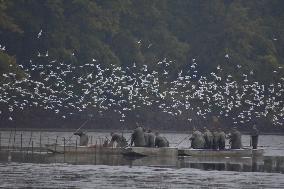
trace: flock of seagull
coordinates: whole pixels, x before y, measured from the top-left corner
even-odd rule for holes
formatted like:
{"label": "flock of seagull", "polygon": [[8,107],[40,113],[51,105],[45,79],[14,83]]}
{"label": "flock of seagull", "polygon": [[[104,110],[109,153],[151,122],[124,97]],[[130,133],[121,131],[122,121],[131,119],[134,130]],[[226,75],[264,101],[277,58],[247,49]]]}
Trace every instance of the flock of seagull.
{"label": "flock of seagull", "polygon": [[[265,84],[253,79],[254,71],[245,72],[240,65],[236,66],[243,80],[234,80],[230,73],[225,73],[219,64],[215,71],[206,76],[198,75],[198,65],[195,59],[179,72],[172,73],[174,63],[166,59],[157,62],[154,70],[146,65],[133,65],[126,67],[115,65],[106,66],[98,63],[94,58],[88,63],[81,65],[73,63],[68,64],[51,59],[47,56],[40,56],[36,64],[32,60],[27,64],[18,66],[27,75],[19,79],[15,73],[5,73],[1,76],[5,79],[0,84],[0,107],[6,107],[0,111],[0,118],[6,112],[10,121],[16,120],[16,113],[32,108],[38,108],[48,111],[52,111],[63,119],[67,119],[73,116],[85,114],[93,110],[99,112],[102,116],[105,112],[114,111],[120,116],[120,121],[124,122],[130,112],[152,107],[171,116],[184,118],[191,122],[195,119],[208,119],[214,116],[223,119],[230,119],[232,124],[239,125],[252,123],[257,119],[266,118],[270,120],[273,125],[284,125],[284,108],[283,104],[284,88],[284,78],[280,78],[273,83]],[[281,72],[282,66],[270,74]],[[229,54],[224,56],[229,59]],[[17,65],[9,65],[12,67]]]}

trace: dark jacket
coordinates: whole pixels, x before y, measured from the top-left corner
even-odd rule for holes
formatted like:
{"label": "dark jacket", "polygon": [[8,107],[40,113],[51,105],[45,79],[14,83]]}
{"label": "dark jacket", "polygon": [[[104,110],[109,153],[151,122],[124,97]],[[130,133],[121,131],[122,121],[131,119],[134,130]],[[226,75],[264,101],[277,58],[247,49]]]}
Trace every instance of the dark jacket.
{"label": "dark jacket", "polygon": [[203,135],[204,135],[205,145],[204,147],[207,149],[211,149],[213,144],[213,137],[212,133],[208,130],[206,130]]}
{"label": "dark jacket", "polygon": [[134,142],[134,146],[137,147],[144,147],[146,144],[144,135],[144,131],[143,131],[142,127],[139,127],[135,129],[132,135],[131,140],[131,144],[132,146]]}
{"label": "dark jacket", "polygon": [[236,131],[232,131],[229,137],[230,137],[231,150],[232,149],[238,149],[242,148],[241,137],[241,133],[239,131],[235,130]]}
{"label": "dark jacket", "polygon": [[169,146],[167,139],[166,141],[165,137],[160,136],[156,136],[155,141],[155,146],[158,147],[168,147],[168,144]]}
{"label": "dark jacket", "polygon": [[144,134],[145,139],[146,147],[155,147],[155,135],[154,134],[150,132],[151,133],[144,133]]}
{"label": "dark jacket", "polygon": [[195,149],[203,149],[205,144],[205,141],[203,136],[201,132],[199,131],[194,131],[190,139],[191,141],[191,147]]}
{"label": "dark jacket", "polygon": [[218,146],[220,150],[226,149],[225,148],[226,136],[224,132],[222,131],[220,131],[219,134],[219,145]]}

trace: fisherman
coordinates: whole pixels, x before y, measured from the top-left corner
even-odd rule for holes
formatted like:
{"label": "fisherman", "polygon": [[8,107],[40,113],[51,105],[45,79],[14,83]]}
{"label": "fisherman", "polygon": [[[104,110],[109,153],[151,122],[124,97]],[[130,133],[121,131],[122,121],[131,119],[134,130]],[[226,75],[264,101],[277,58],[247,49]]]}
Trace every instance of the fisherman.
{"label": "fisherman", "polygon": [[134,131],[131,136],[131,147],[134,144],[135,147],[144,147],[146,146],[144,134],[143,128],[137,124],[137,127]]}
{"label": "fisherman", "polygon": [[251,144],[253,148],[253,149],[257,149],[258,143],[258,139],[259,131],[256,126],[257,125],[253,125],[252,131],[251,134]]}
{"label": "fisherman", "polygon": [[149,145],[149,137],[148,133],[147,133],[145,128],[143,128],[144,135],[145,143],[145,147],[148,147]]}
{"label": "fisherman", "polygon": [[88,144],[88,138],[87,134],[86,134],[81,131],[77,131],[79,132],[75,132],[74,135],[78,135],[80,138],[80,144],[78,145],[83,146],[87,146]]}
{"label": "fisherman", "polygon": [[203,137],[204,135],[205,144],[204,148],[207,149],[212,149],[213,141],[213,136],[211,132],[205,127],[204,128],[204,132]]}
{"label": "fisherman", "polygon": [[112,138],[111,137],[110,145],[113,145],[114,141],[115,142],[117,143],[117,147],[126,147],[128,145],[127,142],[126,138],[121,135],[120,135],[116,133],[111,132],[111,134],[110,134]]}
{"label": "fisherman", "polygon": [[190,139],[188,140],[191,140],[191,147],[194,149],[203,149],[205,144],[205,141],[203,136],[202,133],[195,128],[193,128],[193,133]]}
{"label": "fisherman", "polygon": [[231,149],[238,149],[242,148],[241,139],[241,134],[237,129],[235,126],[232,130],[232,131],[229,136],[230,139]]}
{"label": "fisherman", "polygon": [[219,144],[218,142],[219,146],[218,144],[219,150],[224,150],[225,148],[226,139],[226,135],[224,131],[222,130],[220,129],[222,128],[218,128],[219,138]]}
{"label": "fisherman", "polygon": [[159,136],[161,135],[157,132],[154,134],[156,135],[155,142],[155,147],[159,147],[157,148],[164,147],[169,147],[169,143],[167,139],[165,137]]}
{"label": "fisherman", "polygon": [[145,137],[146,147],[155,147],[155,136],[149,128],[148,131],[144,133]]}
{"label": "fisherman", "polygon": [[213,148],[211,149],[218,150],[219,146],[220,137],[219,133],[216,128],[215,128],[213,132],[213,147],[212,145]]}

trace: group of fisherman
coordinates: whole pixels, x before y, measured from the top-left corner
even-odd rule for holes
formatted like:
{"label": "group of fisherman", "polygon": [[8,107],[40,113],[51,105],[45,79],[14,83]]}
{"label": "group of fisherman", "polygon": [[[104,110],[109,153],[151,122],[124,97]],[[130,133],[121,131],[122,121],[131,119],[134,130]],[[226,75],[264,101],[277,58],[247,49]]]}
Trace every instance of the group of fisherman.
{"label": "group of fisherman", "polygon": [[[205,127],[203,133],[194,127],[192,135],[189,139],[191,142],[191,148],[196,149],[207,149],[220,150],[224,150],[226,145],[226,139],[229,139],[230,147],[232,149],[242,149],[241,134],[235,126],[231,131],[227,137],[225,133],[221,128],[216,128],[211,131]],[[157,132],[155,134],[149,129],[147,130],[138,125],[137,127],[133,132],[130,139],[131,139],[130,146],[141,147],[169,147],[169,142],[166,137],[162,136]],[[116,147],[124,147],[128,146],[128,142],[124,136],[116,133],[111,132],[111,140],[105,140],[103,146],[107,147],[108,146],[112,146],[116,143]],[[253,149],[257,149],[259,131],[257,129],[255,124],[252,129],[251,136],[251,145]],[[73,134],[80,136],[80,146],[87,146],[88,142],[88,136],[80,131]]]}
{"label": "group of fisherman", "polygon": [[[133,132],[131,136],[131,140],[130,144],[131,146],[140,147],[169,147],[169,142],[166,138],[162,136],[157,132],[154,134],[150,129],[148,130],[145,129],[140,126],[138,126]],[[111,139],[109,144],[111,145],[115,142],[116,142],[118,147],[126,147],[128,144],[126,138],[122,135],[117,134],[112,132],[111,135],[112,138]]]}
{"label": "group of fisherman", "polygon": [[[224,150],[226,145],[226,139],[229,139],[230,148],[233,149],[241,149],[242,147],[241,136],[242,136],[240,132],[238,131],[236,127],[234,127],[231,131],[227,137],[225,133],[221,128],[216,128],[211,131],[208,128],[204,127],[204,132],[202,133],[198,130],[195,128],[193,129],[193,133],[190,139],[191,143],[191,148],[196,149],[209,149],[220,150]],[[251,136],[251,145],[253,149],[257,149],[258,139],[259,132],[255,125],[254,125],[252,129]]]}
{"label": "group of fisherman", "polygon": [[[204,131],[203,133],[198,130],[195,128],[193,129],[193,133],[190,139],[191,141],[191,147],[194,149],[205,149],[224,150],[225,148],[226,139],[226,135],[224,131],[219,128],[215,129],[211,132],[208,128],[204,127]],[[239,149],[242,147],[241,142],[241,136],[240,132],[235,129],[237,128],[233,128],[233,129],[229,136],[231,147],[231,149]]]}

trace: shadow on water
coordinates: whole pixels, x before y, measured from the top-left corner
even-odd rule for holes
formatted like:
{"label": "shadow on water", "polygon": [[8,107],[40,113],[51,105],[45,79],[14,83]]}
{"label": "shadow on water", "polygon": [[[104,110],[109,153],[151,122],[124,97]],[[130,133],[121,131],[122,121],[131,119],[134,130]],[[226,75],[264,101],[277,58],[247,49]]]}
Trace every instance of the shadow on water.
{"label": "shadow on water", "polygon": [[88,164],[97,165],[124,166],[134,167],[137,166],[145,166],[166,167],[170,167],[179,169],[184,168],[191,168],[205,170],[231,171],[244,172],[255,172],[284,173],[284,156],[268,156],[253,158],[247,157],[243,158],[223,157],[225,158],[215,157],[180,157],[176,158],[162,157],[138,157],[140,158],[127,157],[120,155],[111,155],[77,154],[62,154],[40,153],[36,153],[10,152],[0,151],[0,162],[5,163],[9,162],[30,163],[39,163],[43,164],[54,163],[80,164],[84,165]]}

